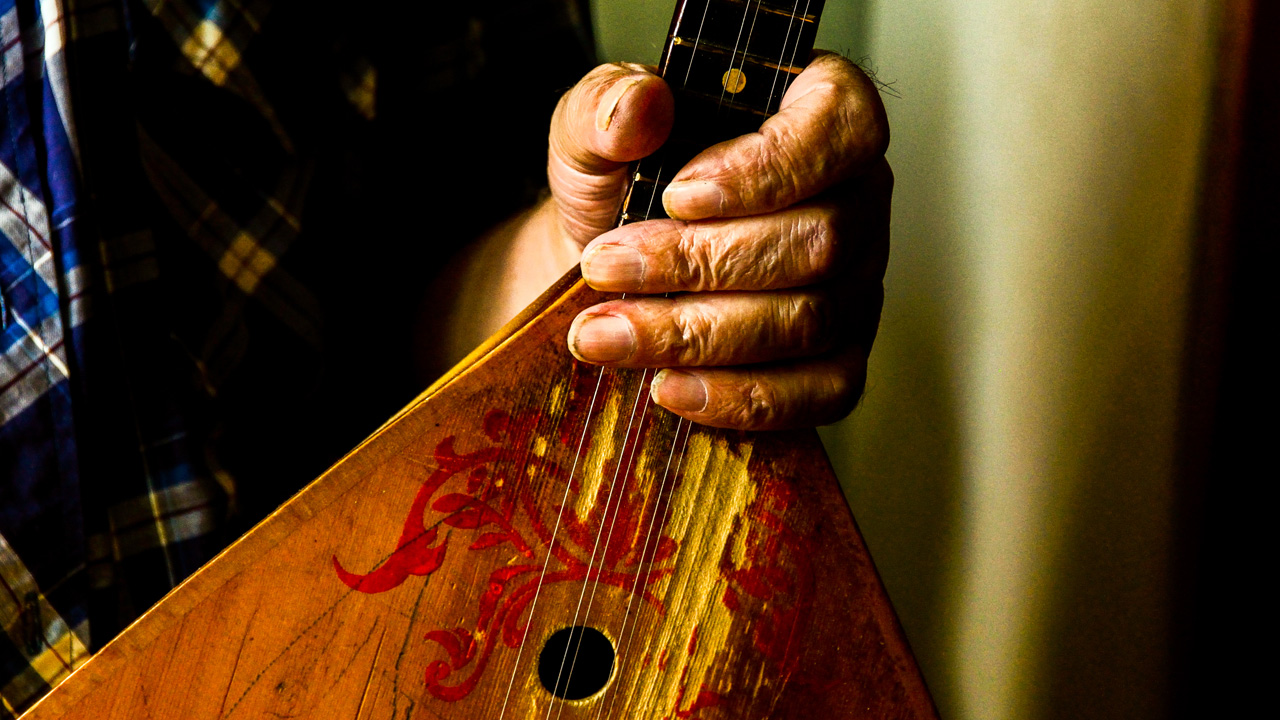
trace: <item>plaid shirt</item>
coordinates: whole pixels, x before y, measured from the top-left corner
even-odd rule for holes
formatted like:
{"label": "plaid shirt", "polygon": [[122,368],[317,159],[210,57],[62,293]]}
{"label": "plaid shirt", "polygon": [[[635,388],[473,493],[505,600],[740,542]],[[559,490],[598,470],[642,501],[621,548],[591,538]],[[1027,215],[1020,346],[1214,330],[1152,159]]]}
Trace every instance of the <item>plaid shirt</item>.
{"label": "plaid shirt", "polygon": [[297,0],[0,0],[0,78],[4,108],[0,122],[0,719],[19,714],[193,570],[335,460],[415,393],[410,330],[424,286],[456,248],[535,197],[544,180],[546,120],[557,95],[587,67],[589,45],[580,4],[567,0],[496,0],[447,9],[417,3],[345,4]]}

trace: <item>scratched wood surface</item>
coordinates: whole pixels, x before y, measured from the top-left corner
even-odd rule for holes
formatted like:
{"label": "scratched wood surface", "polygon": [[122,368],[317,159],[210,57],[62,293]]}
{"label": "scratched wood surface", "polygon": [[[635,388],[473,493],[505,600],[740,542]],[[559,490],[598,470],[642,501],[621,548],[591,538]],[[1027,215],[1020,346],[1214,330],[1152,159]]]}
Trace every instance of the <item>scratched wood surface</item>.
{"label": "scratched wood surface", "polygon": [[[567,327],[577,311],[602,299],[571,275],[511,325],[310,486],[170,595],[29,712],[23,720],[72,719],[354,718],[358,719],[601,718],[933,718],[935,711],[815,432],[741,433],[693,426],[649,403],[646,372],[605,370],[579,364],[564,350]],[[551,633],[574,624],[595,627],[612,641],[618,657],[606,688],[585,700],[554,698],[538,677],[538,655]]]}

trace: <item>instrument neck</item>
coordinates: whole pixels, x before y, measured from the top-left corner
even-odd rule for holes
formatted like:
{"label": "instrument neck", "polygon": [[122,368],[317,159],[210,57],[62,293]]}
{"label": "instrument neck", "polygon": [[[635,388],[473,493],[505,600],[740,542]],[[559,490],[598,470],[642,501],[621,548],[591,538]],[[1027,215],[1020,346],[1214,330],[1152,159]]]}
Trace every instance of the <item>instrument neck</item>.
{"label": "instrument neck", "polygon": [[676,10],[659,66],[660,74],[667,80],[675,97],[675,122],[669,140],[656,153],[637,164],[630,192],[624,202],[619,224],[666,217],[659,197],[672,176],[700,151],[721,141],[757,131],[764,120],[779,110],[784,94],[809,60],[824,0],[683,0]]}

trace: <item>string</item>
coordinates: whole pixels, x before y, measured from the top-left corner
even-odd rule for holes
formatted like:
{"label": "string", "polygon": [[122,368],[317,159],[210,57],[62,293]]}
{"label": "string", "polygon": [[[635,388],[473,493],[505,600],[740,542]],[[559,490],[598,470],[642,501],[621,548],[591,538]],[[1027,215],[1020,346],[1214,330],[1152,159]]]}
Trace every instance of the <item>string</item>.
{"label": "string", "polygon": [[[765,112],[767,116],[772,105],[778,78],[781,72],[782,64],[786,57],[787,44],[791,41],[790,31],[797,17],[796,10],[799,6],[799,0],[796,0],[788,25],[786,34],[775,72],[766,104]],[[792,62],[788,63],[788,75],[794,67],[794,59],[800,43],[800,39],[804,31],[804,27],[802,23],[792,50]],[[805,9],[803,15],[808,16],[809,0],[806,0]]]}
{"label": "string", "polygon": [[[620,498],[618,503],[613,510],[613,517],[609,531],[605,543],[605,552],[602,558],[602,567],[608,556],[608,550],[613,538],[613,533],[621,506],[622,498]],[[691,69],[693,60],[697,55],[697,49],[700,43],[701,35],[707,12],[708,12],[710,3],[708,3],[704,11],[698,34],[695,41],[688,69],[686,71],[684,86],[687,86],[687,82]],[[746,25],[747,14],[752,14],[749,1],[744,7],[744,15],[740,25],[738,36],[735,40],[735,46],[730,57],[730,65],[732,69],[733,58],[736,54],[742,37],[742,32]],[[645,215],[646,220],[650,217],[652,208],[653,201],[656,199],[658,186],[664,165],[660,165],[659,170],[654,179],[654,190],[650,193],[649,203]],[[754,32],[754,28],[759,11],[760,3],[757,2],[755,13],[752,17],[751,27],[747,34],[747,43],[743,50],[743,55],[742,64],[744,66],[751,38]],[[588,603],[584,624],[589,620],[591,610],[594,604],[594,600],[599,586],[600,578],[598,573],[592,585],[592,590],[591,599]],[[566,684],[571,680],[581,648],[581,642],[579,642],[574,651],[574,657],[573,661],[570,665],[568,677]],[[627,475],[623,478],[624,493],[622,497],[625,497],[625,486],[630,478],[630,467],[634,460],[637,449],[632,449],[630,458],[626,464],[628,471]],[[570,647],[566,646],[564,658],[558,671],[556,681],[552,688],[560,687],[560,680],[563,673],[565,659],[567,659]],[[578,627],[578,622],[579,612],[582,602],[582,595],[580,595],[578,606],[575,610],[574,619],[570,627]],[[600,534],[597,534],[596,542],[591,559],[588,564],[588,575],[594,562],[596,551],[599,545]],[[625,447],[625,443],[630,442],[630,424],[628,426],[628,431],[624,438],[623,456],[625,456],[627,448]],[[642,374],[641,387],[642,391],[647,377],[647,372]],[[672,453],[678,438],[678,431],[677,436],[673,438]],[[563,712],[564,705],[561,704],[557,719]],[[612,498],[614,487],[611,483],[610,492],[610,498]],[[549,718],[551,706],[549,705],[546,717]],[[635,417],[634,410],[630,423],[634,421]],[[603,522],[602,521],[600,532],[604,532]],[[584,581],[583,594],[585,594],[586,584]],[[615,471],[615,477],[614,484],[616,484],[617,473]],[[631,598],[629,598],[628,605],[628,615]],[[722,89],[721,104],[723,103],[723,91]],[[625,629],[625,620],[626,616],[624,614],[624,631]],[[606,512],[609,506],[606,502]],[[621,461],[618,468],[622,467]],[[785,42],[783,52],[785,53]],[[681,462],[684,459],[682,454]],[[665,485],[665,476],[663,482]],[[632,599],[635,593],[632,593]]]}
{"label": "string", "polygon": [[[626,496],[626,487],[631,477],[631,472],[640,444],[638,440],[632,443],[631,454],[622,473],[622,484],[617,502],[613,505],[613,515],[608,533],[604,534],[605,542],[604,551],[601,555],[601,567],[592,585],[592,590],[583,619],[583,626],[589,625],[590,615],[600,583],[600,576],[603,572],[606,564],[618,516]],[[575,648],[573,660],[570,664],[568,679],[571,679],[581,650],[581,641]],[[647,369],[642,374],[638,393],[643,395],[647,381]],[[647,413],[650,399],[646,397],[641,424],[637,431],[637,439],[643,427],[643,418]],[[623,456],[626,456],[626,443],[630,442],[630,425],[624,440]],[[564,704],[562,703],[556,719],[563,713]],[[602,515],[601,530],[603,532],[604,519]],[[577,626],[577,617],[571,627]],[[615,471],[615,484],[619,471]],[[606,504],[605,508],[606,514],[610,507]],[[623,463],[619,462],[619,470]]]}
{"label": "string", "polygon": [[[711,2],[709,0],[704,7],[704,11],[700,21],[689,63],[682,84],[682,89],[687,87],[689,78],[692,68],[693,60],[697,57],[696,53],[698,48]],[[742,33],[740,27],[739,35]]]}
{"label": "string", "polygon": [[[733,58],[736,54],[741,42],[743,30],[746,28],[746,23],[747,17],[750,13],[751,1],[747,0],[744,6],[744,14],[742,19],[737,37],[735,39],[735,44],[730,56],[730,70],[733,70]],[[721,95],[718,106],[722,105],[724,98],[724,93],[727,88],[722,87]],[[696,58],[697,44],[696,42],[692,55]],[[752,26],[754,28],[754,18]],[[692,65],[692,59],[689,64]]]}
{"label": "string", "polygon": [[[617,673],[621,672],[639,621],[631,625],[632,634],[629,638],[626,631],[631,614],[631,608],[636,596],[635,587],[640,581],[640,573],[647,561],[651,570],[659,549],[662,535],[660,530],[655,544],[652,558],[649,558],[649,544],[653,535],[654,525],[660,513],[660,506],[669,478],[678,476],[680,466],[683,460],[683,452],[675,475],[671,475],[671,467],[679,441],[680,433],[686,421],[682,418],[678,418],[677,426],[663,477],[655,497],[653,513],[650,518],[637,567],[636,582],[628,596],[628,601],[624,612],[623,623],[618,635],[621,647],[616,660]],[[614,692],[606,718],[610,716],[618,696]],[[599,718],[604,708],[603,699],[598,705],[594,718]],[[662,508],[663,514],[670,509],[670,501],[666,507]],[[642,614],[643,606],[636,614]],[[693,423],[689,423],[690,431]]]}
{"label": "string", "polygon": [[[602,571],[607,558],[610,545],[625,494],[625,486],[629,481],[639,443],[631,440],[631,431],[639,410],[639,393],[643,393],[647,379],[647,369],[642,375],[638,393],[623,441],[622,456],[626,457],[629,445],[634,445],[630,449],[630,456],[625,465],[626,471],[622,480],[622,493],[613,509],[613,515],[608,534],[604,536],[604,514],[607,514],[615,491],[618,487],[618,478],[625,464],[620,461],[611,483],[599,532],[597,532],[592,554],[587,566],[587,572],[575,611],[574,620],[569,627],[576,627],[583,600],[586,592],[586,587],[600,544],[601,537],[605,536],[605,551],[602,557]],[[568,494],[581,457],[582,451],[595,409],[595,404],[605,371],[601,369],[588,411],[583,430],[565,491],[551,538],[546,559],[539,578],[531,605],[529,621],[522,636],[515,663],[500,715],[500,720],[504,715],[518,670],[524,644],[528,640],[527,631],[532,624],[541,588],[544,584],[554,546],[567,504]],[[682,418],[678,423],[667,465],[654,502],[654,513],[650,520],[642,548],[637,572],[643,567],[648,550],[653,528],[653,519],[657,517],[659,505],[669,477],[670,466],[676,445],[680,443],[679,437],[683,422]],[[619,633],[620,641],[626,636],[626,644],[619,655],[616,667],[620,667],[628,651],[645,610],[643,606],[637,614],[636,622],[631,625],[631,635],[627,638],[626,630],[635,593],[633,585],[624,614],[622,628]],[[797,0],[791,14],[785,39],[765,110],[767,114],[771,103],[782,61],[786,54],[786,46],[790,41],[790,30],[796,19],[795,9],[800,5]],[[707,15],[709,11],[710,2],[704,8],[693,50],[693,54],[686,72],[682,88],[687,86]],[[730,59],[731,71],[741,40],[743,31],[746,27],[746,16],[752,13],[749,0],[744,9],[744,14]],[[660,541],[671,513],[670,501],[662,511],[663,516],[650,564],[655,560],[660,546]],[[739,73],[745,65],[749,48],[760,6],[757,1],[756,11],[752,18],[751,28],[747,32],[747,42],[739,67]],[[664,168],[661,164],[654,180],[654,190],[650,195],[648,206],[644,218],[649,219],[653,203],[656,198],[661,175]],[[589,618],[600,583],[599,572],[592,584],[591,598],[587,605],[587,611],[584,622]],[[677,478],[687,450],[688,439],[692,429],[692,422],[685,434],[684,442],[677,465],[675,477]],[[566,647],[553,689],[559,687],[570,648]],[[581,646],[580,641],[575,649],[573,661],[570,665],[566,685],[571,680],[576,664]],[[798,37],[793,47],[790,67],[794,67],[794,60],[800,43]],[[723,84],[719,105],[723,106],[724,94],[728,84]],[[633,684],[627,702],[629,703],[638,684]],[[610,715],[617,699],[616,693],[609,709]],[[549,703],[546,718],[550,717],[551,704]],[[809,0],[806,0],[805,13],[808,14]],[[647,411],[648,403],[645,403],[645,413],[639,413],[642,417]],[[597,717],[603,706],[602,702],[597,710]],[[560,713],[563,713],[564,704],[560,703]],[[636,583],[640,582],[640,577],[637,573]]]}
{"label": "string", "polygon": [[[532,626],[541,589],[545,583],[545,579],[565,510],[568,504],[568,497],[589,429],[594,415],[596,402],[603,379],[605,368],[600,368],[597,380],[584,422],[584,426],[569,475],[548,546],[547,555],[536,586],[533,600],[530,605],[529,619],[517,650],[516,658],[500,712],[499,720],[503,720],[518,671],[528,630]],[[646,220],[652,207],[653,197],[656,193],[656,185],[664,167],[660,164],[658,175],[655,179],[655,192],[651,194],[649,204],[646,210]],[[553,688],[559,687],[559,675]],[[626,208],[620,208],[620,217]],[[626,299],[626,293],[622,293],[621,298]],[[624,435],[624,453],[626,439]],[[588,563],[588,575],[591,569]]]}
{"label": "string", "polygon": [[[792,55],[788,63],[788,68],[792,70],[795,66],[796,53],[798,53],[799,41],[799,34],[797,37],[797,43],[793,46]],[[809,9],[811,0],[806,0],[804,15],[808,16]]]}
{"label": "string", "polygon": [[[584,426],[568,478],[549,544],[546,558],[537,583],[535,589],[534,597],[530,605],[529,619],[517,650],[516,658],[500,712],[499,720],[503,720],[516,677],[517,677],[524,645],[528,638],[526,633],[533,622],[541,589],[545,583],[545,579],[565,510],[568,504],[568,496],[577,467],[582,456],[582,450],[594,415],[596,402],[603,379],[605,369],[601,368],[598,374],[597,382],[594,389],[591,402],[588,407],[587,416],[584,420]],[[653,201],[657,194],[656,189],[665,165],[661,164],[655,179],[655,190],[651,195],[646,211],[646,221],[652,209]],[[559,673],[563,671],[563,658],[561,667],[558,671],[556,683],[552,687],[558,687],[560,680]],[[588,576],[594,559],[594,551],[592,561],[588,563]],[[624,436],[624,454],[626,450],[626,436]],[[627,294],[623,293],[620,298],[625,299]],[[576,612],[575,621],[570,627],[576,626]],[[644,383],[642,378],[641,391],[644,387]],[[610,493],[614,489],[611,484]],[[619,215],[623,214],[621,209]],[[566,656],[568,650],[566,646]]]}
{"label": "string", "polygon": [[[634,422],[639,401],[639,393],[643,393],[647,379],[647,368],[642,374],[637,397],[636,405],[629,420],[627,432],[623,437],[622,456],[626,457],[630,435],[631,426]],[[653,204],[658,194],[658,189],[665,166],[665,158],[654,177],[654,187],[650,195],[645,211],[644,220],[651,218]],[[604,527],[604,519],[602,515],[601,526],[596,538],[591,559],[588,561],[587,572],[589,578]],[[570,665],[568,677],[564,679],[566,687],[571,680],[581,648],[581,634],[578,643],[574,648],[574,659]],[[561,676],[564,671],[564,664],[568,656],[569,648],[573,644],[569,643],[566,647],[564,656],[557,672],[557,677],[551,689],[560,687]],[[575,613],[574,619],[569,628],[577,627],[578,615],[586,589],[587,581],[585,577],[583,587]],[[587,618],[589,617],[599,583],[599,574],[597,574],[592,591],[591,599],[588,603]],[[606,501],[605,509],[607,513],[614,490],[617,485],[617,471],[615,471],[615,477],[610,486],[609,497]],[[627,473],[623,478],[624,487],[630,479],[630,465],[634,460],[636,449],[632,448],[631,457],[627,464]],[[608,556],[608,548],[611,542],[613,528],[611,527],[605,542],[605,552],[602,558],[602,569],[605,560]],[[617,515],[621,505],[621,497],[618,504],[614,509],[613,525],[616,525]],[[548,704],[547,718],[549,718],[552,704]],[[563,711],[564,706],[562,702],[557,719]],[[621,298],[626,299],[626,293],[622,293]],[[647,412],[648,403],[646,402],[645,408]],[[586,625],[586,618],[582,624]],[[618,466],[621,470],[622,463]]]}
{"label": "string", "polygon": [[589,406],[582,433],[570,472],[566,481],[565,489],[549,543],[546,558],[544,562],[530,607],[529,620],[525,627],[518,647],[516,659],[500,711],[499,720],[505,717],[505,712],[517,674],[524,646],[527,639],[528,631],[532,625],[541,589],[544,583],[565,509],[568,504],[568,496],[581,455],[603,379],[605,368],[600,368],[597,380]]}
{"label": "string", "polygon": [[[635,622],[631,624],[631,636],[626,635],[626,629],[634,596],[634,590],[629,597],[623,620],[623,627],[619,634],[619,640],[624,643],[618,655],[617,668],[619,673],[623,664],[627,660],[637,629],[657,611],[643,606],[637,614]],[[661,513],[663,517],[660,525],[650,564],[656,559],[662,537],[671,514],[671,503],[669,502]],[[779,69],[786,54],[787,45],[791,39],[791,29],[796,19],[796,10],[799,6],[799,0],[797,0],[790,15],[786,34],[779,58]],[[753,16],[751,29],[747,32],[747,41],[742,50],[742,58],[739,64],[739,70],[744,67],[753,35],[755,22],[758,15],[760,5],[757,3],[755,16]],[[730,57],[730,69],[732,69],[743,30],[746,26],[746,14],[751,12],[749,1],[744,10],[744,16],[741,22],[738,37]],[[692,431],[692,423],[689,423],[689,431],[685,433],[684,441],[674,477],[678,478],[687,450],[688,439]],[[647,555],[653,526],[652,518],[647,532],[641,555],[641,562],[638,568],[643,569],[645,557]],[[658,499],[655,503],[654,517],[658,516],[658,504],[665,489],[669,474],[665,471],[658,493]],[[623,705],[624,710],[630,704],[640,683],[636,682],[631,684],[631,688]],[[775,70],[774,84],[771,86],[765,110],[767,114],[772,103],[773,92],[776,88],[778,70]],[[619,695],[614,693],[604,718],[611,717]],[[794,59],[800,43],[799,33],[792,49],[792,67],[794,67]],[[682,425],[678,424],[672,447],[672,454],[676,445],[680,443],[679,434]],[[701,25],[699,31],[699,40],[695,40],[693,56],[696,57],[696,52],[701,33]],[[594,717],[598,718],[605,705],[601,702]],[[720,102],[722,106],[727,83],[722,88]],[[806,3],[804,14],[808,15],[809,0]],[[671,455],[669,455],[667,469],[670,470]],[[686,72],[686,81],[690,73]],[[803,33],[803,25],[800,32]]]}
{"label": "string", "polygon": [[[642,605],[636,621],[632,626],[632,637],[628,641],[628,651],[630,647],[630,640],[634,638],[636,630],[642,623],[650,621],[657,611],[656,607],[652,608]],[[679,456],[679,460],[673,477],[678,478],[686,455],[689,438],[692,433],[693,423],[689,421]],[[659,544],[671,515],[672,503],[668,502],[663,511],[663,519],[659,525],[657,537]],[[640,683],[635,681],[631,686],[623,706],[624,710],[630,704]],[[612,716],[613,705],[617,699],[616,693],[610,706],[609,713],[606,718]],[[655,558],[658,546],[656,543],[654,556]],[[678,433],[676,439],[678,443]]]}
{"label": "string", "polygon": [[[752,16],[751,26],[747,34],[747,41],[742,51],[742,60],[737,69],[741,75],[741,68],[745,66],[745,62],[747,57],[747,49],[750,45],[750,41],[753,34],[761,3],[757,1],[755,13]],[[746,17],[750,12],[750,2],[748,1],[740,28],[738,37],[735,41],[735,45],[730,56],[730,67],[729,74],[732,75],[734,58],[737,54],[741,39],[742,28],[746,27]],[[725,94],[728,88],[728,82],[722,82],[722,88],[718,104],[718,108],[723,105]]]}
{"label": "string", "polygon": [[[657,189],[660,179],[665,167],[665,161],[660,164],[654,179],[654,189],[651,193],[645,212],[644,220],[648,220],[651,215],[653,203],[657,195]],[[627,452],[631,425],[634,421],[636,408],[633,408],[627,432],[623,437],[623,446],[621,456],[625,457]],[[565,681],[566,687],[571,680],[581,646],[581,636],[575,648],[573,661],[570,665],[569,674]],[[599,576],[597,575],[588,607],[587,618],[589,616],[599,582]],[[564,657],[557,673],[557,677],[552,689],[560,687],[560,679],[564,669]],[[578,606],[575,610],[574,620],[568,627],[577,627],[578,610],[581,608],[582,596],[580,595]],[[602,568],[604,560],[608,555],[608,548],[612,538],[612,527],[605,543],[605,553],[602,559]],[[642,393],[644,389],[648,370],[646,369],[642,375],[641,382],[637,393]],[[594,545],[598,548],[601,535],[603,533],[604,519],[602,515],[600,531],[597,535]],[[587,576],[589,578],[595,556],[595,547],[591,558],[588,563]],[[617,483],[617,471],[610,487],[610,499]],[[624,486],[629,480],[630,460],[628,466],[628,472],[623,481]],[[616,524],[617,511],[621,503],[621,499],[614,512],[614,523]],[[566,646],[565,655],[566,659],[568,654],[571,643]],[[583,594],[585,594],[587,581],[584,577]],[[635,449],[631,451],[631,461],[634,461]],[[607,513],[609,505],[607,499],[605,508]],[[622,293],[621,299],[626,299],[626,293]],[[549,717],[551,705],[548,705],[548,717]],[[560,713],[564,712],[562,703]],[[639,394],[636,401],[638,406]],[[582,624],[586,625],[586,619]],[[647,412],[647,402],[645,406]]]}
{"label": "string", "polygon": [[[647,370],[642,375],[642,379],[628,424],[626,432],[623,436],[623,452],[626,453],[626,443],[633,425],[644,389],[644,378],[647,374]],[[614,493],[618,487],[618,478],[624,463],[619,462],[615,471],[615,476],[611,482],[605,505],[606,514]],[[589,577],[600,545],[600,540],[603,533],[603,513],[602,515],[601,530],[596,536],[592,553],[587,565],[587,577]],[[586,593],[587,582],[585,580],[579,597],[573,620],[569,627],[577,627],[577,622]],[[552,690],[559,687],[568,659],[570,644],[566,648]],[[546,717],[550,717],[551,710],[555,703],[548,703]],[[569,678],[565,678],[567,686]]]}

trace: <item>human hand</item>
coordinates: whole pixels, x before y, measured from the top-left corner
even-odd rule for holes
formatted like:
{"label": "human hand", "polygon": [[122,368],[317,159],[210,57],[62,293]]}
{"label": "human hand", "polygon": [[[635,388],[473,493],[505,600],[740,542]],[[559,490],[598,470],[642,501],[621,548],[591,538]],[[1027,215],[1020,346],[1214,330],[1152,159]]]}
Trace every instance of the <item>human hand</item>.
{"label": "human hand", "polygon": [[867,357],[878,326],[887,258],[892,174],[883,156],[888,143],[888,123],[875,86],[853,64],[835,54],[818,55],[790,87],[777,113],[758,132],[721,143],[698,155],[674,176],[662,199],[670,219],[646,221],[613,229],[629,162],[656,151],[671,129],[672,98],[664,82],[640,65],[614,65],[598,67],[563,98],[553,117],[548,168],[557,224],[564,239],[582,248],[582,276],[595,289],[628,293],[628,297],[590,307],[575,319],[568,336],[570,351],[583,361],[612,366],[661,368],[651,387],[655,402],[684,417],[706,425],[747,429],[776,429],[817,425],[840,419],[856,405],[865,383]]}

